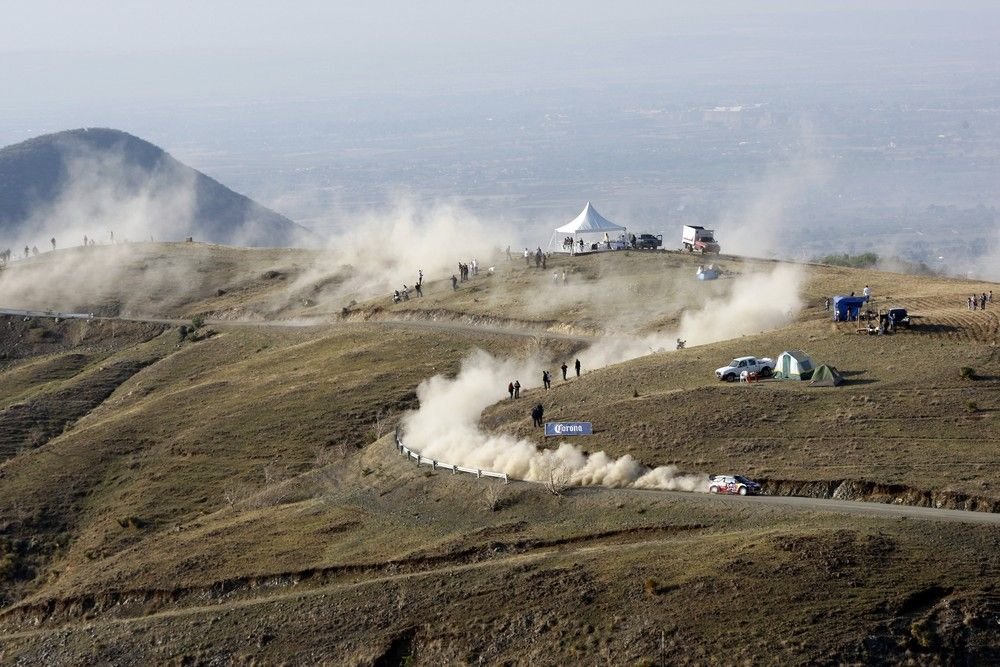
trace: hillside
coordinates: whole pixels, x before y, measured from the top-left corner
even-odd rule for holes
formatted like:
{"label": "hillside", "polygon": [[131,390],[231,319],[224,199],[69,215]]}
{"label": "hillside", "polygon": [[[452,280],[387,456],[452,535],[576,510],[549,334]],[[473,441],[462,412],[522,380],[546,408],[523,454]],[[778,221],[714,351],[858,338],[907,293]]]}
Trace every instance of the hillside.
{"label": "hillside", "polygon": [[[352,275],[319,253],[159,243],[49,252],[0,272],[0,293],[24,306],[135,317],[84,320],[0,316],[0,662],[19,662],[457,664],[995,663],[998,659],[1000,474],[998,310],[968,311],[963,296],[995,284],[723,257],[723,280],[705,284],[692,278],[699,259],[676,253],[629,253],[553,258],[546,272],[495,257],[496,269],[453,287],[445,275],[428,275],[423,295],[395,305],[385,297],[351,303],[336,287]],[[457,433],[480,455],[498,442],[554,453],[557,445],[530,426],[528,407],[544,402],[547,418],[591,420],[596,430],[581,449],[632,457],[645,466],[675,465],[686,475],[733,471],[761,478],[774,497],[753,499],[635,488],[496,481],[414,466],[393,449],[392,429],[399,424],[409,445],[439,446]],[[775,355],[798,347],[846,372],[848,384],[823,390],[796,383],[725,384],[711,371],[736,354]],[[910,307],[918,326],[891,336],[862,336],[828,318],[822,298],[873,285],[878,303]],[[108,268],[114,279],[88,278],[86,289],[67,289],[65,280],[90,262]],[[443,397],[431,439],[424,443],[413,410],[429,410]],[[563,382],[557,365],[579,357],[583,374]],[[506,379],[517,373],[525,398],[506,399]],[[540,368],[557,371],[553,389],[541,389]],[[187,331],[195,314],[209,321],[193,333]],[[678,334],[688,337],[685,351],[669,347]]]}
{"label": "hillside", "polygon": [[48,134],[0,149],[0,239],[19,254],[23,244],[48,248],[50,235],[73,246],[85,235],[107,243],[110,232],[117,232],[118,239],[145,240],[149,238],[178,241],[190,236],[198,240],[233,245],[283,247],[313,242],[312,234],[285,217],[228,188],[204,174],[181,163],[160,148],[135,136],[114,129],[88,128]]}

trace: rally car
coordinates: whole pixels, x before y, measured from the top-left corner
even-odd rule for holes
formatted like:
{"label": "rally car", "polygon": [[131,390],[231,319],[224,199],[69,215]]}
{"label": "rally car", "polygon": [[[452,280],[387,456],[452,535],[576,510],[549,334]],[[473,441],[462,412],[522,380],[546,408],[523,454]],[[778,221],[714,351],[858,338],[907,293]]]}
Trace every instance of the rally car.
{"label": "rally car", "polygon": [[739,475],[709,475],[708,488],[709,493],[724,494],[753,495],[761,493],[762,487],[759,483]]}

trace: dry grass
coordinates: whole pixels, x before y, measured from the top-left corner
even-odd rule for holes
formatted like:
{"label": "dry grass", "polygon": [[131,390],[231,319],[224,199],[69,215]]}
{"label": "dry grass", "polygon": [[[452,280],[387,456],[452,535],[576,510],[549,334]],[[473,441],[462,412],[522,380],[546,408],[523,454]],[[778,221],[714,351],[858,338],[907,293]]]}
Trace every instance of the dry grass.
{"label": "dry grass", "polygon": [[[154,337],[144,324],[110,333],[103,325],[64,323],[9,359],[0,379],[1,406],[58,395],[115,363],[155,359],[59,433],[0,466],[0,605],[52,600],[51,619],[0,617],[0,661],[57,662],[346,661],[370,664],[380,657],[412,654],[419,664],[495,662],[656,664],[662,634],[668,662],[812,662],[927,661],[946,641],[995,648],[997,638],[977,633],[1000,569],[992,532],[983,528],[925,522],[878,520],[625,490],[571,489],[553,476],[552,485],[502,485],[415,467],[392,453],[391,430],[399,414],[415,405],[415,386],[429,374],[452,373],[473,346],[504,355],[579,350],[577,342],[375,323],[293,328],[216,327],[218,336],[181,343],[175,329]],[[979,285],[812,266],[807,291],[810,305],[795,324],[779,332],[647,357],[558,383],[546,395],[546,417],[591,419],[598,428],[588,447],[699,471],[737,471],[788,479],[871,479],[997,495],[1000,486],[995,315],[962,311],[959,296]],[[391,317],[419,310],[471,314],[483,321],[593,332],[622,313],[570,298],[545,311],[530,294],[551,295],[551,276],[515,264],[452,293],[431,282],[426,297],[383,310]],[[283,317],[310,312],[281,290],[309,257],[214,249],[192,249],[207,268],[190,294],[171,303],[165,314],[259,314],[279,303]],[[652,328],[675,321],[679,304],[652,300],[653,275],[689,281],[695,259],[666,253],[555,259],[547,272],[567,270],[567,295],[575,282],[610,285],[660,307],[647,315]],[[774,354],[797,347],[849,373],[847,387],[821,390],[788,383],[720,385],[710,372],[736,353]],[[867,283],[918,315],[922,327],[890,337],[857,336],[825,320],[821,297]],[[486,412],[485,423],[533,437],[524,415],[502,402]],[[150,267],[189,249],[156,245],[142,260]],[[977,381],[960,378],[962,365],[976,369]],[[975,620],[954,625],[950,613]]]}

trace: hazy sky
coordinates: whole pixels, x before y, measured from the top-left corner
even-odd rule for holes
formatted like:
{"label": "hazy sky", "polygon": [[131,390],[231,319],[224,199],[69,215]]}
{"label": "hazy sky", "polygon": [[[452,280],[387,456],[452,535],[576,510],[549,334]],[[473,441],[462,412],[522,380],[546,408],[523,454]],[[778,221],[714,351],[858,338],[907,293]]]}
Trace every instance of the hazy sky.
{"label": "hazy sky", "polygon": [[922,62],[946,63],[960,70],[991,66],[997,49],[1000,3],[919,1],[835,2],[597,2],[471,2],[464,0],[298,2],[95,0],[79,3],[38,0],[28,3],[5,1],[0,29],[0,83],[4,92],[0,108],[15,111],[51,104],[120,104],[146,101],[328,96],[430,90],[532,89],[566,85],[602,86],[664,81],[683,83],[705,77],[766,79],[769,73],[834,80],[886,75],[900,67],[913,77]]}

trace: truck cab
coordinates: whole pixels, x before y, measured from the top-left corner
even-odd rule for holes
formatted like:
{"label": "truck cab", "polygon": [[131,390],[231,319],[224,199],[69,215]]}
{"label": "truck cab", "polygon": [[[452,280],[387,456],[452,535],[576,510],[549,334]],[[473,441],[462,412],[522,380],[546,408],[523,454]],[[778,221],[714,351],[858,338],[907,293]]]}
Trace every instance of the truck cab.
{"label": "truck cab", "polygon": [[714,230],[706,229],[704,227],[691,225],[686,225],[683,227],[682,242],[684,250],[691,252],[697,251],[703,253],[710,253],[719,254],[721,249],[719,245],[714,238]]}

